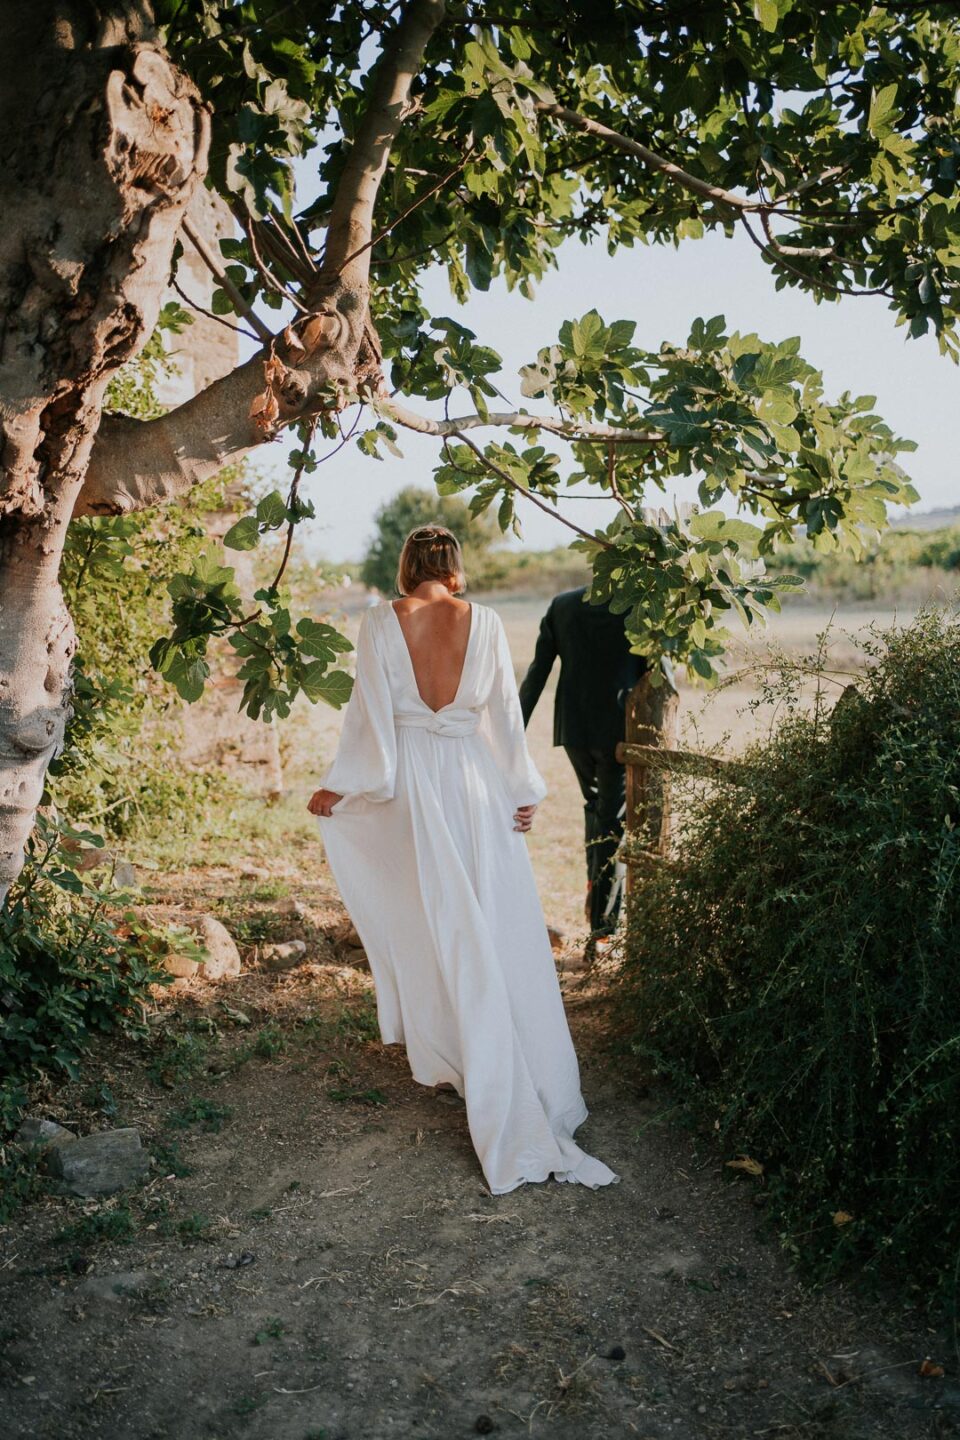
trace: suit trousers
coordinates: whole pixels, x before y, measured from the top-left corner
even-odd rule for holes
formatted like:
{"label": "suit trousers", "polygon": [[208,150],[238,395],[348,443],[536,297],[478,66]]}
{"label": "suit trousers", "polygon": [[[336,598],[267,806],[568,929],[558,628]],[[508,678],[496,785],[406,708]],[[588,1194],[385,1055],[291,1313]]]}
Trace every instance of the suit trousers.
{"label": "suit trousers", "polygon": [[625,767],[614,759],[608,751],[565,746],[566,753],[573,767],[584,798],[585,838],[588,887],[589,923],[593,932],[611,932],[615,927],[620,908],[621,890],[616,872],[615,857],[623,834],[625,806]]}

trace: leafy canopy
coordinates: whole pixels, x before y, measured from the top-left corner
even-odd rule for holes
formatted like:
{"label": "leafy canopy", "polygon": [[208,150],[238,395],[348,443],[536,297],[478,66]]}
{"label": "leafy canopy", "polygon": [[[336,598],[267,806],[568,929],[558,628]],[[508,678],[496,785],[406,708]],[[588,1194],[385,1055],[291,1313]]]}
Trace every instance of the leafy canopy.
{"label": "leafy canopy", "polygon": [[[369,307],[384,355],[385,387],[344,396],[343,439],[371,457],[396,445],[400,400],[444,400],[448,412],[506,425],[491,403],[508,388],[495,350],[455,320],[431,315],[421,290],[427,271],[442,265],[457,301],[499,279],[529,298],[567,240],[603,237],[609,251],[745,229],[776,287],[803,287],[818,302],[885,303],[912,337],[934,332],[942,351],[956,361],[960,255],[957,191],[960,24],[952,4],[901,7],[828,0],[550,0],[506,0],[491,11],[479,3],[453,3],[429,42],[379,194],[374,220]],[[611,524],[577,541],[594,562],[594,597],[612,596],[639,651],[684,662],[708,680],[724,642],[723,620],[732,610],[748,621],[776,602],[782,585],[764,576],[760,563],[802,524],[818,546],[859,550],[882,530],[888,505],[917,498],[895,458],[908,447],[874,415],[869,397],[828,399],[795,342],[728,334],[722,317],[696,321],[685,344],[661,344],[589,309],[530,358],[506,404],[555,417],[552,431],[524,425],[509,437],[477,443],[450,424],[436,472],[441,494],[468,491],[475,514],[494,504],[501,528],[516,525],[517,505],[533,499],[550,509],[571,483],[588,483],[611,500]],[[389,55],[407,5],[157,0],[164,41],[215,107],[211,180],[244,225],[244,238],[221,242],[228,273],[244,303],[282,307],[281,286],[304,295],[312,265],[322,263],[323,230],[382,55]],[[230,582],[212,562],[177,598],[177,628],[154,658],[195,691],[204,677],[191,643],[231,612]],[[703,513],[692,518],[652,511],[675,475],[698,475]],[[275,659],[290,634],[289,615],[267,595],[256,642]],[[292,165],[302,155],[317,169],[319,197],[299,208]],[[271,524],[260,514],[242,520],[231,542],[253,546]],[[269,712],[272,679],[252,685],[247,706]],[[745,517],[724,520],[717,506],[731,496]],[[348,409],[363,402],[376,413],[365,429]],[[229,312],[235,301],[221,288],[214,307]]]}

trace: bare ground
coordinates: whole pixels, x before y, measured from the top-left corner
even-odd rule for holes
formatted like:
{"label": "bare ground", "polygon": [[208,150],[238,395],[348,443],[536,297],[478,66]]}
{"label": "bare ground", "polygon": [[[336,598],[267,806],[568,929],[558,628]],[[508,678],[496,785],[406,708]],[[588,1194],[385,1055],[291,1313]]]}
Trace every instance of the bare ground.
{"label": "bare ground", "polygon": [[[621,1172],[622,1183],[599,1192],[549,1182],[491,1198],[471,1147],[462,1103],[415,1084],[400,1047],[379,1044],[369,974],[328,939],[343,917],[312,826],[249,845],[248,858],[262,873],[244,877],[242,859],[218,865],[209,845],[193,867],[153,876],[154,897],[216,911],[241,942],[245,973],[215,986],[185,981],[158,996],[145,1045],[103,1039],[79,1083],[38,1090],[33,1109],[79,1131],[135,1124],[155,1162],[142,1190],[97,1202],[44,1195],[0,1231],[0,1435],[5,1440],[235,1440],[373,1440],[406,1435],[432,1440],[474,1435],[710,1439],[769,1436],[790,1440],[912,1440],[960,1433],[960,1390],[953,1339],[926,1329],[894,1295],[873,1302],[844,1288],[808,1289],[790,1266],[765,1216],[762,1181],[728,1170],[708,1137],[682,1126],[666,1092],[648,1087],[603,1045],[610,1019],[604,974],[577,968],[580,870],[578,800],[561,753],[549,750],[549,696],[532,727],[535,750],[553,790],[531,843],[549,917],[567,927],[571,943],[558,962],[591,1115],[577,1139]],[[305,939],[308,963],[278,976],[259,966],[262,941]],[[699,733],[709,742],[729,727],[734,749],[751,725],[725,691]],[[505,615],[518,660],[530,652],[536,612]],[[111,1276],[139,1272],[136,1293],[112,1294]],[[299,747],[323,751],[326,721],[300,737]],[[292,896],[306,907],[300,918],[281,913]],[[927,1357],[947,1375],[921,1375]]]}
{"label": "bare ground", "polygon": [[[760,1183],[725,1172],[709,1140],[677,1126],[666,1096],[623,1074],[598,1044],[605,1024],[603,976],[561,971],[591,1116],[579,1136],[623,1174],[621,1184],[598,1192],[551,1182],[491,1198],[470,1145],[462,1103],[414,1083],[401,1048],[377,1041],[369,972],[347,964],[326,937],[339,915],[328,880],[297,888],[308,906],[300,920],[278,915],[276,900],[257,901],[235,873],[206,871],[167,877],[163,890],[186,900],[219,892],[221,910],[246,942],[247,972],[231,983],[180,982],[158,1000],[148,1046],[103,1041],[81,1084],[37,1096],[37,1109],[83,1131],[111,1124],[136,1124],[157,1163],[142,1191],[98,1202],[45,1196],[0,1233],[3,1319],[0,1331],[0,1433],[12,1440],[251,1438],[283,1440],[469,1436],[803,1437],[807,1440],[876,1440],[957,1434],[960,1390],[952,1379],[920,1377],[923,1358],[944,1359],[945,1339],[915,1327],[893,1302],[871,1305],[843,1290],[810,1291],[797,1279],[765,1225]],[[307,939],[310,963],[278,976],[257,967],[258,940],[282,935]],[[115,1273],[147,1272],[139,1294],[102,1296],[90,1289]]]}

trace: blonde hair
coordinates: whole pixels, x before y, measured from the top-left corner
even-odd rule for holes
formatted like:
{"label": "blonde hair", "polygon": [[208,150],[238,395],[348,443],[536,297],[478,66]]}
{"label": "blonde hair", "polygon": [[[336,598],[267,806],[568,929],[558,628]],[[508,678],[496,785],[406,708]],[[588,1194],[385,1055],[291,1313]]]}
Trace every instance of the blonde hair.
{"label": "blonde hair", "polygon": [[438,524],[430,524],[413,529],[405,539],[400,556],[396,581],[397,589],[401,595],[408,595],[422,583],[429,581],[446,581],[452,577],[456,582],[456,591],[463,591],[467,586],[460,543],[451,531]]}

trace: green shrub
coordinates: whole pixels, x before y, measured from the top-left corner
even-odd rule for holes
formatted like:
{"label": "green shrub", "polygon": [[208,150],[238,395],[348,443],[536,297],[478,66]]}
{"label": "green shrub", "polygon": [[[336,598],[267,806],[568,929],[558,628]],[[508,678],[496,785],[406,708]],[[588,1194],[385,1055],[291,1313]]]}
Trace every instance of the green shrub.
{"label": "green shrub", "polygon": [[148,1033],[142,1015],[151,984],[171,979],[158,965],[155,940],[144,927],[128,926],[122,938],[117,934],[116,897],[92,889],[71,867],[62,846],[63,830],[41,817],[29,846],[27,864],[0,911],[0,1134],[14,1128],[27,1101],[29,1084],[44,1071],[77,1079],[80,1059],[95,1034],[116,1029],[141,1036]]}
{"label": "green shrub", "polygon": [[680,814],[674,860],[643,885],[619,977],[618,1007],[626,1042],[714,1124],[726,1148],[758,1160],[787,1244],[826,1274],[857,1264],[868,1274],[901,1283],[913,1299],[939,1306],[953,1301],[960,1253],[960,622],[956,615],[927,610],[907,629],[874,636],[867,672],[831,709],[821,700],[810,714],[799,703],[799,679],[784,675],[779,686],[788,714],[775,733],[746,752],[742,785],[678,784]]}

